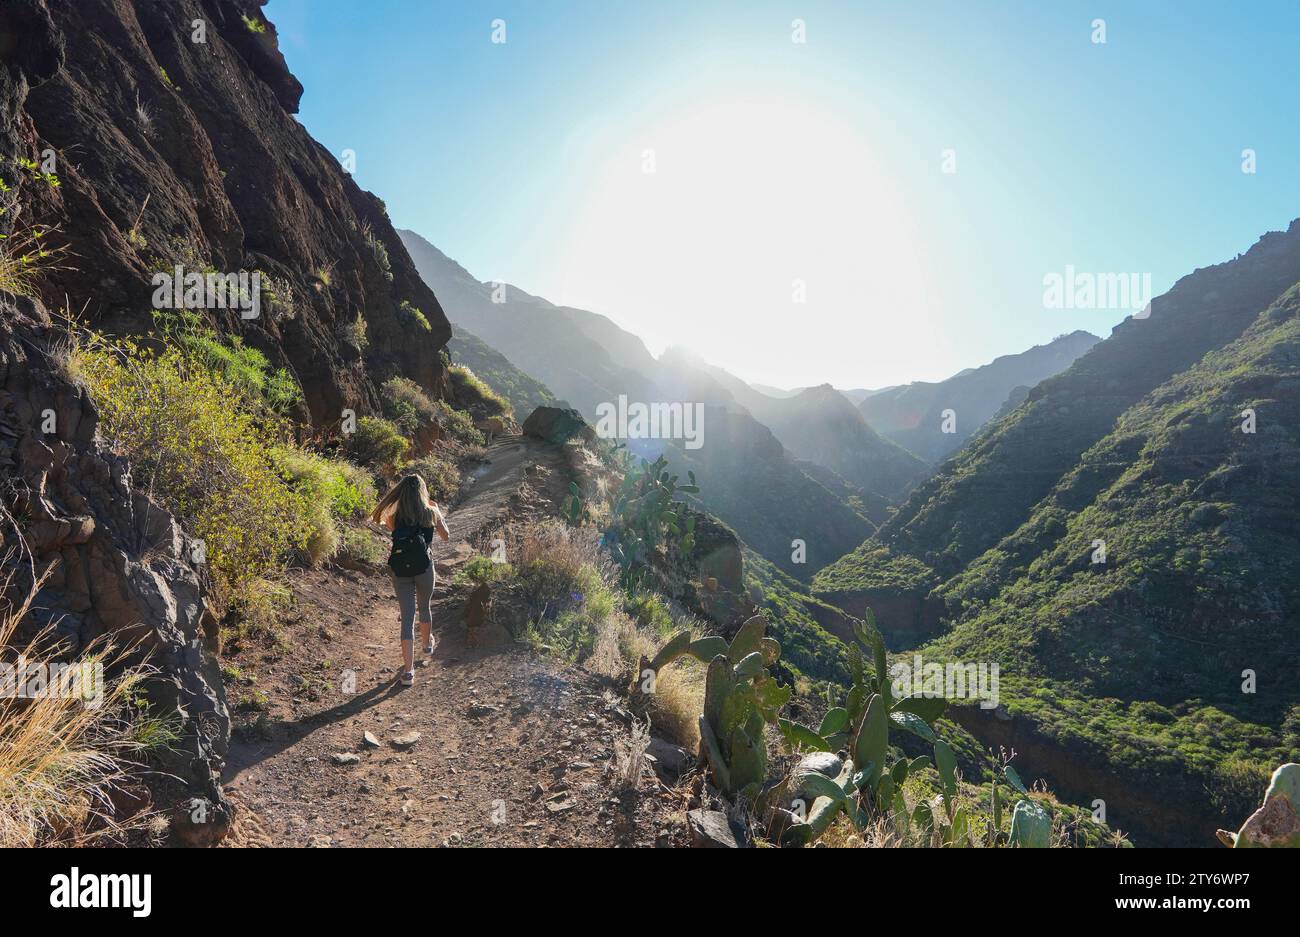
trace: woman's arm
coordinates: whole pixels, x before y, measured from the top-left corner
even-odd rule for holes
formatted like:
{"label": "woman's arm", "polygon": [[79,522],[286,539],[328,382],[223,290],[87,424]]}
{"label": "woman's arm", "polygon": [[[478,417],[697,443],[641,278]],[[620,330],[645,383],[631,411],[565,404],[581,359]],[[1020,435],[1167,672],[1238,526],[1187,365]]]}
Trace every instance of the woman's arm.
{"label": "woman's arm", "polygon": [[438,535],[443,541],[448,541],[450,534],[443,514],[436,503],[432,503],[435,521],[435,528]]}

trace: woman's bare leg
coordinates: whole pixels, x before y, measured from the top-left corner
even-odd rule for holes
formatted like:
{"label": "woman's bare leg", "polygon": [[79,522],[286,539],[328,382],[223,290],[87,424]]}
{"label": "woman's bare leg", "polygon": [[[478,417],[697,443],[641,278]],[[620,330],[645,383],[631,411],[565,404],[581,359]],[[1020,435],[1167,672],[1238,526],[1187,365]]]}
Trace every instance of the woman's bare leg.
{"label": "woman's bare leg", "polygon": [[412,640],[404,639],[401,641],[404,666],[404,672],[412,672],[414,669],[414,644]]}
{"label": "woman's bare leg", "polygon": [[428,648],[431,642],[431,621],[421,621],[419,625],[421,641],[421,648]]}

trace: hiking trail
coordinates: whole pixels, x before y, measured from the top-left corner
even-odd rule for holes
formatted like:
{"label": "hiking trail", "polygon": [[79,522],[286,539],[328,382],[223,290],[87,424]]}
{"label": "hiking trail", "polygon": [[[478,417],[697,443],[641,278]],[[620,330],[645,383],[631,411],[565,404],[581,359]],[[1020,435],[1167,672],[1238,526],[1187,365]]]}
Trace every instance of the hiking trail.
{"label": "hiking trail", "polygon": [[[455,568],[482,550],[501,525],[555,516],[570,484],[564,460],[555,447],[527,437],[513,436],[497,440],[447,515],[451,539],[435,542],[438,581],[432,614],[437,645],[430,659],[417,648],[416,683],[407,689],[395,682],[400,663],[398,608],[386,570],[298,569],[290,579],[296,602],[278,646],[245,648],[231,663],[257,673],[253,683],[227,679],[230,708],[238,722],[222,780],[238,810],[227,845],[322,846],[553,846],[680,845],[686,840],[681,799],[647,771],[637,794],[616,794],[607,771],[617,738],[627,737],[629,715],[620,697],[596,676],[513,643],[499,622],[473,646],[467,646],[462,610],[468,589],[450,586]],[[348,671],[355,674],[355,692],[345,692]]]}

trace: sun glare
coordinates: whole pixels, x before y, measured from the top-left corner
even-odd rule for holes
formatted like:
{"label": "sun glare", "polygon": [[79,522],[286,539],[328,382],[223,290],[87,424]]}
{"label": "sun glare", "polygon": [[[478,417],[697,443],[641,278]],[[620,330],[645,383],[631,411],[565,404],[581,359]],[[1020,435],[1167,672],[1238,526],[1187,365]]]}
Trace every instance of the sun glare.
{"label": "sun glare", "polygon": [[647,340],[654,352],[671,342],[687,342],[711,361],[742,375],[761,375],[795,384],[826,380],[828,375],[857,375],[856,382],[880,384],[915,378],[925,362],[902,360],[899,348],[914,347],[920,360],[933,353],[937,303],[923,237],[911,218],[905,193],[898,190],[873,153],[871,142],[853,124],[812,101],[776,94],[740,94],[698,102],[605,152],[558,254],[568,303],[608,314]]}

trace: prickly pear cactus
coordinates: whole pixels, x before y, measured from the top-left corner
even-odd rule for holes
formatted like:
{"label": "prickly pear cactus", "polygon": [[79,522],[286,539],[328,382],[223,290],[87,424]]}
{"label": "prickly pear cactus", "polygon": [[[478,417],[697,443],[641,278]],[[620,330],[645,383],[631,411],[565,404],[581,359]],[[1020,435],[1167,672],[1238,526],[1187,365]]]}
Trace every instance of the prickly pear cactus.
{"label": "prickly pear cactus", "polygon": [[1049,848],[1051,844],[1052,822],[1051,815],[1042,807],[1030,799],[1023,799],[1017,802],[1013,815],[1009,840],[1011,845],[1023,848]]}
{"label": "prickly pear cactus", "polygon": [[787,703],[792,692],[769,675],[767,669],[780,658],[780,644],[765,636],[766,620],[760,615],[745,621],[730,643],[716,635],[692,641],[688,632],[674,635],[651,661],[643,661],[642,670],[656,671],[682,655],[690,655],[707,663],[704,710],[700,718],[701,744],[718,788],[728,796],[754,796],[767,778],[766,725],[777,721],[777,713]]}
{"label": "prickly pear cactus", "polygon": [[1236,834],[1219,829],[1218,834],[1220,840],[1236,848],[1300,848],[1300,764],[1289,763],[1281,766],[1274,772],[1262,806],[1249,817]]}

